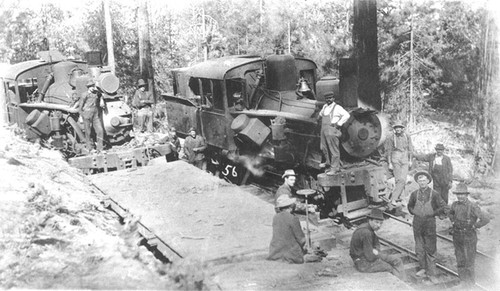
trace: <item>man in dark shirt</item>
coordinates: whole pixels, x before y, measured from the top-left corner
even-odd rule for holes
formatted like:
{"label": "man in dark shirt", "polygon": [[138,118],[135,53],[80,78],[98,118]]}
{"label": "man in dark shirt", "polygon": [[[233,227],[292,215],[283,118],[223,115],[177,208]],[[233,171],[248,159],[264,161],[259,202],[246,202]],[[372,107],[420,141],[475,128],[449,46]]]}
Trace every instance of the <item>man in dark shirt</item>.
{"label": "man in dark shirt", "polygon": [[191,127],[189,130],[189,135],[185,138],[184,147],[184,152],[188,162],[199,168],[203,170],[207,170],[207,165],[206,158],[204,153],[207,147],[206,141],[204,137],[200,135],[198,135],[195,128]]}
{"label": "man in dark shirt", "polygon": [[449,217],[453,225],[453,240],[459,277],[462,282],[467,289],[474,287],[475,283],[475,260],[477,241],[477,237],[476,230],[487,224],[490,220],[488,216],[483,213],[477,204],[471,202],[467,197],[469,193],[467,186],[461,182],[453,192],[457,197],[458,201],[454,202],[449,213]]}
{"label": "man in dark shirt", "polygon": [[415,251],[419,260],[420,270],[415,274],[419,277],[427,276],[433,283],[437,281],[436,259],[437,249],[436,242],[437,238],[436,233],[436,221],[435,216],[440,216],[441,219],[444,219],[445,204],[438,193],[430,188],[428,185],[432,179],[431,175],[426,171],[419,171],[414,175],[414,179],[419,185],[419,189],[411,193],[408,204],[408,210],[413,216],[413,230],[415,242]]}
{"label": "man in dark shirt", "polygon": [[145,80],[139,79],[138,84],[138,88],[135,93],[132,102],[132,106],[138,110],[137,115],[139,126],[140,131],[142,132],[146,131],[151,132],[153,131],[153,113],[151,108],[154,103],[154,98],[151,92],[146,91],[146,85]]}
{"label": "man in dark shirt", "polygon": [[390,211],[394,208],[400,200],[400,197],[405,188],[409,165],[409,161],[412,159],[413,145],[410,136],[404,132],[405,128],[401,121],[396,121],[393,126],[394,134],[388,137],[385,144],[386,154],[387,160],[389,164],[389,169],[392,169],[395,179],[395,187],[391,195],[391,202],[388,206]]}
{"label": "man in dark shirt", "polygon": [[95,82],[91,79],[87,84],[88,91],[84,93],[79,101],[79,112],[83,119],[87,149],[89,151],[93,150],[93,144],[91,136],[92,127],[95,131],[97,142],[97,149],[100,153],[103,149],[104,129],[102,123],[102,107],[105,107],[104,102],[102,99],[102,95],[99,90],[95,86]]}
{"label": "man in dark shirt", "polygon": [[384,219],[382,210],[374,208],[368,216],[368,222],[361,225],[355,230],[352,236],[350,246],[350,255],[354,262],[355,267],[358,271],[366,273],[383,272],[390,272],[401,279],[405,281],[405,273],[403,268],[403,264],[400,258],[395,255],[389,255],[380,252],[380,244],[375,231],[379,230],[383,223]]}
{"label": "man in dark shirt", "polygon": [[429,171],[433,179],[433,189],[439,193],[443,201],[448,205],[448,192],[452,185],[453,169],[452,165],[451,160],[448,156],[444,154],[445,147],[442,143],[438,143],[435,148],[436,153],[426,154],[415,154],[414,156],[417,160],[424,161],[429,163]]}
{"label": "man in dark shirt", "polygon": [[300,224],[299,218],[292,213],[295,203],[295,199],[291,198],[286,195],[281,195],[277,200],[276,207],[280,210],[275,215],[273,219],[273,233],[271,242],[269,248],[269,254],[266,260],[279,260],[291,263],[301,264],[304,263],[304,258],[306,238]]}

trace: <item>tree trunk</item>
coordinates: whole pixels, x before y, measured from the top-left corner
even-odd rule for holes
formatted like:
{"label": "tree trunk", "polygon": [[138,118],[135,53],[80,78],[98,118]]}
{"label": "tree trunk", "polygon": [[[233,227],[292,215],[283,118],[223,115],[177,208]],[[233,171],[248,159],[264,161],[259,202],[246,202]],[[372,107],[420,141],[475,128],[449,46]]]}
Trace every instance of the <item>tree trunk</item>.
{"label": "tree trunk", "polygon": [[139,48],[139,56],[140,74],[142,78],[147,82],[148,86],[148,91],[152,92],[156,104],[156,97],[154,83],[154,72],[152,64],[151,50],[151,46],[149,30],[149,16],[147,4],[147,0],[140,0],[139,4],[138,15],[138,26]]}
{"label": "tree trunk", "polygon": [[494,161],[499,158],[496,152],[498,146],[497,141],[499,132],[498,121],[500,121],[498,111],[498,101],[496,98],[500,93],[500,88],[498,84],[499,72],[499,53],[496,45],[499,31],[492,13],[488,10],[488,14],[485,18],[485,23],[482,27],[483,42],[481,48],[482,55],[480,69],[478,76],[478,93],[475,102],[475,112],[477,113],[476,126],[476,133],[474,143],[474,152],[476,163],[475,174],[487,174],[499,167],[498,162]]}
{"label": "tree trunk", "polygon": [[104,4],[105,19],[106,35],[107,50],[108,58],[108,66],[110,66],[111,72],[114,74],[116,74],[115,66],[114,49],[112,31],[112,26],[110,12],[109,4],[109,0],[104,0],[103,4]]}

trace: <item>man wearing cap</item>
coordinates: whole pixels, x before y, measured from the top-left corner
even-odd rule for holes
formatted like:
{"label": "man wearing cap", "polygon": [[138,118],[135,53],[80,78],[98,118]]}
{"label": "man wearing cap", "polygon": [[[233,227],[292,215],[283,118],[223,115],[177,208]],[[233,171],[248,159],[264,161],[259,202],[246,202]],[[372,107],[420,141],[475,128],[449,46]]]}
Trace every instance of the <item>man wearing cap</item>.
{"label": "man wearing cap", "polygon": [[488,216],[482,211],[476,203],[472,203],[467,197],[469,193],[467,186],[463,183],[459,183],[453,192],[457,197],[458,201],[453,202],[449,213],[449,217],[453,225],[453,240],[459,277],[462,283],[467,287],[473,287],[475,283],[475,258],[477,242],[477,235],[476,230],[486,225],[490,220]]}
{"label": "man wearing cap", "polygon": [[436,153],[426,154],[416,154],[414,155],[417,160],[424,161],[429,163],[429,170],[428,170],[432,177],[433,181],[433,189],[437,191],[440,195],[443,201],[448,205],[448,192],[452,185],[453,169],[452,165],[451,160],[448,156],[444,154],[445,147],[442,143],[438,143],[435,148]]}
{"label": "man wearing cap", "polygon": [[384,219],[382,210],[374,208],[368,216],[368,222],[361,225],[355,230],[352,236],[350,244],[350,255],[354,262],[355,268],[360,272],[368,273],[383,272],[389,272],[403,280],[405,280],[405,273],[401,259],[396,255],[390,255],[380,252],[380,245],[379,240],[375,232],[382,226]]}
{"label": "man wearing cap", "polygon": [[321,118],[321,124],[320,147],[326,161],[320,165],[326,167],[326,175],[333,175],[340,171],[340,158],[339,141],[342,133],[341,130],[342,125],[349,119],[350,115],[342,106],[334,102],[335,94],[333,91],[325,92],[324,96],[326,103],[323,107],[318,115],[318,122]]}
{"label": "man wearing cap", "polygon": [[296,175],[293,169],[287,169],[282,176],[283,180],[284,178],[284,183],[279,187],[275,195],[275,206],[277,202],[277,200],[280,196],[285,195],[288,197],[292,198],[293,194],[293,188],[296,182]]}
{"label": "man wearing cap", "polygon": [[386,157],[389,164],[389,169],[392,169],[395,177],[395,187],[391,195],[391,202],[389,205],[389,210],[392,210],[396,204],[400,201],[400,197],[405,188],[409,165],[409,161],[412,159],[413,145],[410,136],[404,132],[404,126],[401,121],[396,121],[393,126],[394,134],[388,137],[385,144],[386,153]]}
{"label": "man wearing cap", "polygon": [[97,149],[99,152],[103,150],[103,146],[104,132],[102,121],[102,112],[105,105],[101,92],[95,87],[95,83],[91,78],[87,84],[88,91],[82,94],[82,96],[79,102],[79,112],[83,119],[87,149],[90,152],[93,148],[93,144],[91,136],[92,127],[95,131],[97,142]]}
{"label": "man wearing cap", "polygon": [[184,147],[184,153],[189,163],[190,163],[199,168],[203,170],[207,170],[207,165],[204,152],[206,150],[207,146],[205,138],[202,136],[197,134],[195,127],[191,127],[188,133],[189,135],[185,138]]}
{"label": "man wearing cap", "polygon": [[432,180],[431,175],[426,171],[419,171],[414,176],[414,180],[419,184],[419,189],[411,193],[408,203],[408,211],[414,216],[412,224],[415,242],[415,251],[419,260],[420,270],[415,274],[419,277],[427,276],[432,282],[436,281],[437,270],[436,269],[436,255],[437,251],[436,242],[436,221],[435,216],[444,216],[445,204],[438,193],[430,188],[428,185]]}
{"label": "man wearing cap", "polygon": [[291,263],[299,264],[304,263],[304,248],[306,241],[305,235],[301,227],[299,219],[292,213],[295,205],[295,199],[291,198],[286,195],[282,195],[277,198],[276,206],[279,210],[273,218],[273,233],[269,248],[269,254],[266,260],[279,260]]}
{"label": "man wearing cap", "polygon": [[143,132],[146,130],[149,132],[153,132],[153,119],[152,104],[154,104],[154,100],[152,92],[146,91],[146,84],[143,79],[139,79],[138,84],[138,88],[135,93],[132,102],[132,106],[138,110],[137,115],[139,126],[140,131]]}

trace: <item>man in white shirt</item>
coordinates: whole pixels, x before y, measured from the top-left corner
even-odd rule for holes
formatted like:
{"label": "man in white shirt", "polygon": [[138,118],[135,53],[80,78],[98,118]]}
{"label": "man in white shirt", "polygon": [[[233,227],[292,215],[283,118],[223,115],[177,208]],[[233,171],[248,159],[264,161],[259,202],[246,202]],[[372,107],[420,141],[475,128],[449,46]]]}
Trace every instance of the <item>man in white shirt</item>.
{"label": "man in white shirt", "polygon": [[324,96],[326,103],[323,107],[318,116],[318,122],[321,117],[321,143],[320,147],[325,158],[325,163],[320,165],[326,167],[326,175],[333,175],[338,172],[340,172],[340,161],[339,140],[341,136],[341,126],[349,119],[350,115],[342,106],[334,102],[335,94],[333,91],[325,92]]}

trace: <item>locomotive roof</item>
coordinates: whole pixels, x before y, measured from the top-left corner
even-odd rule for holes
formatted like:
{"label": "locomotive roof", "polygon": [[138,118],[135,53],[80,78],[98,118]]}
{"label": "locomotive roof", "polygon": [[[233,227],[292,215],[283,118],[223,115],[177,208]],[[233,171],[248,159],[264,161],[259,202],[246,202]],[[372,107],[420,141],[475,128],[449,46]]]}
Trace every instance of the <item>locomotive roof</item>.
{"label": "locomotive roof", "polygon": [[250,63],[262,61],[262,59],[260,56],[252,55],[239,55],[235,56],[230,56],[204,61],[206,62],[199,63],[187,68],[182,69],[189,75],[193,77],[215,79],[223,79],[227,72],[233,69]]}
{"label": "locomotive roof", "polygon": [[[58,63],[60,61],[54,62],[48,62],[41,60],[30,60],[11,65],[4,71],[1,77],[7,79],[15,80],[23,73],[38,67],[44,66],[51,65]],[[78,63],[85,63],[82,61],[70,60],[73,62]]]}

